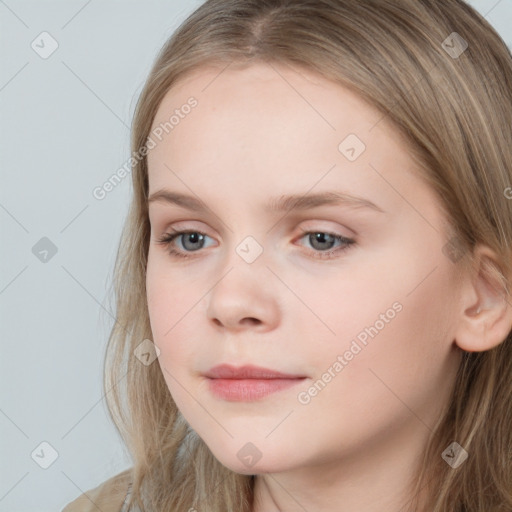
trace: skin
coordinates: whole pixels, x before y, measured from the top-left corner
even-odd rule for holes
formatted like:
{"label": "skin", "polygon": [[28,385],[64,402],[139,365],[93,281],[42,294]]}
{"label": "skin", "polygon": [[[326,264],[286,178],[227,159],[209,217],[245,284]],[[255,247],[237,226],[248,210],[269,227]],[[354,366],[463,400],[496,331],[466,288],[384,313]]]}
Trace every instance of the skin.
{"label": "skin", "polygon": [[[169,90],[156,113],[153,128],[164,122],[193,95],[199,104],[148,153],[149,195],[162,188],[199,197],[210,210],[200,214],[179,206],[156,201],[149,206],[151,233],[147,270],[147,295],[152,332],[160,353],[158,361],[171,395],[183,415],[221,463],[238,473],[257,474],[254,511],[399,511],[410,499],[411,478],[430,432],[447,405],[462,351],[455,340],[467,350],[479,349],[473,311],[481,296],[471,280],[459,281],[454,264],[442,250],[447,241],[440,202],[419,176],[404,141],[382,115],[350,91],[311,72],[257,63],[245,69],[199,69]],[[252,364],[307,377],[301,384],[253,402],[228,402],[211,394],[202,373],[219,363]],[[262,206],[271,196],[340,190],[372,201],[384,211],[328,205],[308,210],[274,214]],[[360,351],[306,404],[298,400],[349,348],[356,336],[385,315],[395,302],[403,307]],[[354,244],[329,259],[317,257],[323,249],[300,231],[330,233],[356,240]],[[365,143],[367,149],[354,161],[349,161],[337,147],[351,133]],[[187,236],[177,237],[168,248],[156,241],[172,227],[206,234],[203,245]],[[252,264],[241,258],[235,248],[249,235],[264,249]],[[236,455],[250,441],[262,455],[252,468]],[[487,344],[497,343],[505,327],[486,339]],[[170,246],[192,257],[185,259],[169,254]],[[343,245],[333,241],[333,251]]]}

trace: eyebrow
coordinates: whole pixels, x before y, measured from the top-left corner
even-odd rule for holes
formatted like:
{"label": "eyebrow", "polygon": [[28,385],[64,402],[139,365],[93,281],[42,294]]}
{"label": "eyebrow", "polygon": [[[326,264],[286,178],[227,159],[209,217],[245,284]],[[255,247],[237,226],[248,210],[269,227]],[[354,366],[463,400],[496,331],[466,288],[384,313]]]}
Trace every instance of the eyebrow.
{"label": "eyebrow", "polygon": [[[295,210],[307,210],[326,205],[343,206],[347,206],[356,209],[361,208],[365,208],[384,213],[386,212],[377,205],[367,199],[355,196],[342,192],[336,192],[330,191],[321,193],[301,195],[299,194],[287,195],[271,198],[264,207],[264,209],[273,213]],[[148,199],[148,204],[156,202],[161,202],[169,204],[174,204],[196,212],[206,213],[209,209],[203,202],[193,196],[171,191],[167,189],[161,189],[151,194]]]}

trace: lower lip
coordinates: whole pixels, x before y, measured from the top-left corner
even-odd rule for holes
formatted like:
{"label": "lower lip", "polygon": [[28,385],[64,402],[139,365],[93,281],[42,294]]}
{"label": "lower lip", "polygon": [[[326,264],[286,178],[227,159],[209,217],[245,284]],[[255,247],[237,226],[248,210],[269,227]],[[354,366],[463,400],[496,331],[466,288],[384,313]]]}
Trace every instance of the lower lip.
{"label": "lower lip", "polygon": [[291,387],[303,381],[305,378],[296,378],[292,379],[209,379],[209,389],[213,394],[222,399],[229,401],[254,401],[265,397],[271,394]]}

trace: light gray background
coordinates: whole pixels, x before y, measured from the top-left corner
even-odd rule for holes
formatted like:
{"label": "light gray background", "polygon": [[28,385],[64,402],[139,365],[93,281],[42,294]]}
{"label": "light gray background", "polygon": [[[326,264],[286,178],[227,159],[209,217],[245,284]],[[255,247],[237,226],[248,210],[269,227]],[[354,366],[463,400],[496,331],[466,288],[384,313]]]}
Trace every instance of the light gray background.
{"label": "light gray background", "polygon": [[[101,201],[93,198],[92,189],[103,184],[130,156],[129,129],[137,97],[157,52],[174,30],[202,1],[167,0],[135,1],[120,0],[42,1],[0,0],[1,67],[0,72],[0,136],[2,185],[0,191],[1,262],[0,279],[1,360],[0,425],[0,512],[57,512],[72,499],[132,464],[107,414],[101,379],[104,351],[115,313],[111,311],[107,298],[118,241],[130,198],[131,175]],[[470,2],[495,26],[510,47],[512,42],[512,0],[475,0]],[[56,51],[44,60],[30,46],[45,30],[59,43]],[[58,248],[56,254],[43,263],[33,252],[33,247],[45,236]],[[46,470],[37,463],[51,462],[51,449],[41,443],[48,442],[59,455]]]}

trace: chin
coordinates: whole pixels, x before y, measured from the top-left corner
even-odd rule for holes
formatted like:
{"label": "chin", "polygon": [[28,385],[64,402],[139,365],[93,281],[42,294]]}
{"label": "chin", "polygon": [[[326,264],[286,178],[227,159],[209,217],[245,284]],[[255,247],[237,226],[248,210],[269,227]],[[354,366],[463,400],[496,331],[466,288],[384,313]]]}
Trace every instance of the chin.
{"label": "chin", "polygon": [[231,456],[226,456],[228,453],[231,454],[231,450],[220,450],[220,453],[211,450],[216,459],[224,466],[236,473],[246,475],[273,473],[279,473],[290,469],[290,459],[284,454],[277,454],[275,453],[265,455],[265,453],[259,453],[249,445],[239,450]]}

